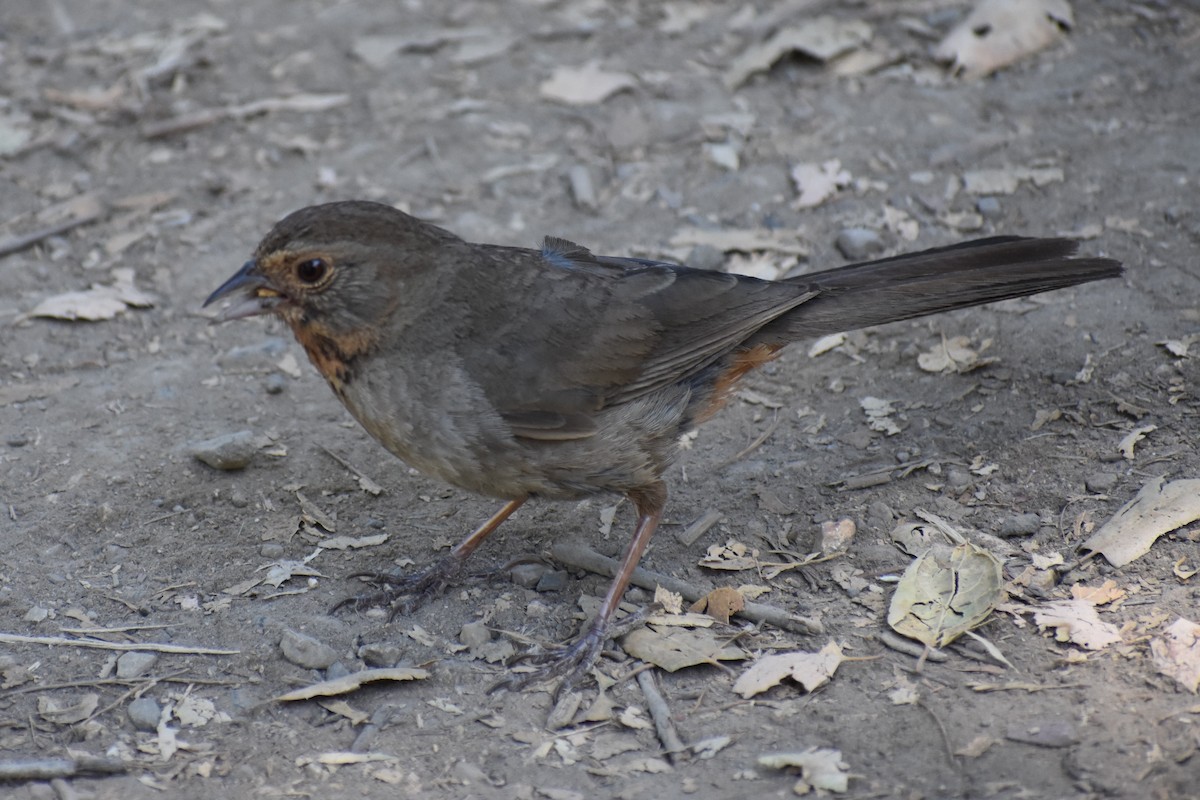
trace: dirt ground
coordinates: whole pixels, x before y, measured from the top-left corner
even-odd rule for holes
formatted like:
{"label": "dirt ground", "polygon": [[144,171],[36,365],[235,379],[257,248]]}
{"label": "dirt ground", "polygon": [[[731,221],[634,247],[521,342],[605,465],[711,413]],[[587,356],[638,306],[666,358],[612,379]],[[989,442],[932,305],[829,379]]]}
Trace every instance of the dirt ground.
{"label": "dirt ground", "polygon": [[[1076,565],[1078,543],[1154,478],[1198,478],[1196,368],[1185,338],[1199,330],[1200,9],[1193,2],[1076,3],[1076,25],[1062,41],[985,80],[960,82],[928,58],[932,45],[966,10],[953,1],[747,4],[511,0],[507,2],[5,0],[0,35],[0,239],[90,219],[4,256],[0,270],[0,631],[16,638],[0,643],[0,762],[84,753],[122,763],[118,774],[5,784],[5,797],[761,798],[791,796],[798,775],[758,764],[760,755],[835,748],[849,775],[848,798],[1195,797],[1200,729],[1198,698],[1154,668],[1149,642],[1177,617],[1197,617],[1196,527],[1162,537],[1145,557],[1117,570],[1098,557]],[[211,327],[199,306],[285,212],[349,196],[389,201],[471,239],[532,246],[551,233],[604,252],[786,271],[800,244],[799,270],[842,264],[838,233],[863,227],[891,253],[999,233],[1080,235],[1084,252],[1123,260],[1126,278],[857,334],[819,356],[800,345],[744,383],[742,397],[702,429],[671,472],[668,516],[642,565],[701,587],[769,585],[760,601],[822,622],[814,637],[737,620],[722,628],[752,659],[656,675],[682,741],[700,751],[667,756],[635,679],[606,690],[613,711],[548,730],[549,692],[485,693],[506,669],[483,656],[571,636],[582,618],[579,596],[600,594],[608,579],[546,559],[555,542],[577,541],[614,556],[631,530],[632,513],[610,500],[526,506],[476,556],[481,574],[408,617],[329,609],[361,587],[353,572],[430,561],[495,508],[417,475],[374,444],[337,403],[279,322],[256,320]],[[909,559],[891,543],[892,528],[920,509],[936,514],[1004,558],[1006,579],[1035,576],[978,630],[1010,664],[963,639],[934,662],[883,644],[887,599]],[[746,49],[824,13],[869,24],[874,69],[790,57],[734,86],[724,80]],[[1096,650],[1057,640],[1021,610],[1112,579],[1126,596],[1099,611],[1122,641]],[[852,658],[812,694],[791,681],[744,700],[732,683],[757,655],[820,648],[833,640]],[[767,561],[814,551],[821,521],[851,518],[858,530],[842,557],[776,575],[699,567],[707,547],[740,541]],[[121,281],[120,268],[147,297],[107,321],[70,321],[27,316],[44,299]],[[394,664],[428,669],[426,680],[376,684],[334,699],[282,703],[277,695],[324,678]],[[573,105],[550,96],[555,69],[592,63],[630,85],[598,101]],[[836,159],[848,178],[831,198],[800,209],[792,168]],[[253,455],[242,470],[216,470],[193,457],[194,442],[250,430]],[[994,362],[963,373],[923,370],[917,357],[960,335]],[[697,229],[772,238],[756,256],[695,246]],[[962,185],[965,174],[991,169],[1031,179],[981,195]],[[870,429],[860,400],[890,400],[894,433]],[[462,644],[462,626],[483,619],[494,638],[473,651]],[[720,520],[690,545],[680,535],[709,511]],[[286,631],[310,636],[300,654],[280,650]],[[626,678],[636,662],[604,659],[603,672]],[[1118,446],[1134,429],[1151,427],[1126,458]],[[150,642],[185,650],[121,658]],[[500,565],[532,555],[518,582]],[[322,549],[333,535],[366,547]],[[327,763],[353,750],[358,763]]]}

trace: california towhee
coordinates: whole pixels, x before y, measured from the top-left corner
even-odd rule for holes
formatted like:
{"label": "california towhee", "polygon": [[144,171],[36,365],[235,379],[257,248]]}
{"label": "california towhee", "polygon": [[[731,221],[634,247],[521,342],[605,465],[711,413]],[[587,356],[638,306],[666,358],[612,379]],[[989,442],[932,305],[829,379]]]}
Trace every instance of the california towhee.
{"label": "california towhee", "polygon": [[531,497],[570,501],[603,492],[623,493],[638,510],[636,530],[593,623],[572,645],[542,660],[542,668],[520,684],[559,674],[570,684],[586,673],[600,652],[611,617],[662,515],[667,492],[662,476],[675,457],[680,436],[718,411],[741,376],[773,358],[792,341],[1026,295],[1120,275],[1121,264],[1104,258],[1072,258],[1077,246],[1072,240],[995,237],[772,282],[643,259],[600,257],[569,241],[548,237],[540,250],[475,244],[381,203],[350,201],[303,208],[276,224],[243,267],[208,298],[206,305],[235,294],[238,301],[217,316],[218,322],[271,312],[285,321],[342,403],[381,445],[420,471],[476,493],[504,499],[505,505],[436,564],[410,576],[369,575],[389,588],[350,601],[408,607],[442,589],[482,540]]}

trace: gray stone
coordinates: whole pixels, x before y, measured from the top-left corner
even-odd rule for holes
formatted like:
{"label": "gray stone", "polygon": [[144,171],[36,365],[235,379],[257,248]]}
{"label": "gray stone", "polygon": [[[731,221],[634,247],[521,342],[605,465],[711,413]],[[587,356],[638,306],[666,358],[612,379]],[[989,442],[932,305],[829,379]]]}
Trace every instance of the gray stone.
{"label": "gray stone", "polygon": [[1118,482],[1119,477],[1115,473],[1101,472],[1090,475],[1085,478],[1085,487],[1090,492],[1100,494],[1106,493],[1114,489]]}
{"label": "gray stone", "polygon": [[264,388],[267,393],[273,395],[281,394],[286,388],[289,379],[284,375],[277,372],[273,372],[266,376],[264,380]]}
{"label": "gray stone", "polygon": [[157,661],[158,657],[155,653],[147,652],[130,651],[123,654],[117,659],[116,668],[117,677],[123,679],[131,679],[147,674]]}
{"label": "gray stone", "polygon": [[459,638],[462,643],[470,648],[475,649],[489,642],[492,638],[492,634],[483,621],[475,621],[464,624],[460,630]]}
{"label": "gray stone", "polygon": [[835,243],[836,247],[848,260],[862,260],[880,252],[884,249],[884,244],[878,233],[868,228],[857,227],[844,229],[838,234]]}
{"label": "gray stone", "polygon": [[284,658],[295,665],[310,669],[325,669],[332,665],[337,659],[337,654],[331,647],[310,636],[289,629],[284,631],[280,643],[281,648]]}
{"label": "gray stone", "polygon": [[348,676],[351,671],[342,661],[336,661],[325,671],[325,680],[336,680]]}
{"label": "gray stone", "polygon": [[976,202],[976,208],[979,214],[986,219],[996,219],[1002,215],[1002,208],[998,199],[990,196],[980,197]]}
{"label": "gray stone", "polygon": [[1040,527],[1040,518],[1038,514],[1030,512],[1011,516],[1002,521],[997,532],[998,536],[1006,538],[1028,536],[1037,533]]}
{"label": "gray stone", "polygon": [[161,706],[152,698],[144,696],[132,701],[127,708],[127,715],[136,730],[146,732],[155,732],[161,715]]}
{"label": "gray stone", "polygon": [[276,559],[282,558],[285,552],[285,547],[281,544],[273,542],[268,542],[260,545],[260,556],[265,558]]}
{"label": "gray stone", "polygon": [[187,448],[195,458],[216,469],[225,470],[234,470],[241,469],[248,465],[257,449],[256,435],[251,431],[245,430],[216,436],[210,439],[190,443]]}
{"label": "gray stone", "polygon": [[511,578],[514,583],[525,588],[531,589],[535,588],[543,575],[548,569],[544,564],[532,562],[515,565],[510,571]]}
{"label": "gray stone", "polygon": [[566,571],[560,570],[546,572],[537,583],[536,591],[541,592],[548,592],[561,591],[566,587],[568,580],[568,575]]}
{"label": "gray stone", "polygon": [[376,642],[361,646],[358,651],[358,655],[366,665],[372,668],[391,668],[402,658],[402,651],[398,645],[388,642]]}

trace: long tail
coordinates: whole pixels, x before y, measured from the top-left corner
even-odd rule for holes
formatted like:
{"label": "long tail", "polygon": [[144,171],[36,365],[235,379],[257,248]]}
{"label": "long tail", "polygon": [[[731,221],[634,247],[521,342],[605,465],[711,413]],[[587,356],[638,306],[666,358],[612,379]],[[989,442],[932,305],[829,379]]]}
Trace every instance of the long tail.
{"label": "long tail", "polygon": [[885,323],[1027,295],[1122,275],[1121,262],[1105,258],[1073,258],[1079,243],[1066,238],[993,237],[800,276],[789,281],[810,286],[819,294],[769,325],[761,333],[765,339],[793,340]]}

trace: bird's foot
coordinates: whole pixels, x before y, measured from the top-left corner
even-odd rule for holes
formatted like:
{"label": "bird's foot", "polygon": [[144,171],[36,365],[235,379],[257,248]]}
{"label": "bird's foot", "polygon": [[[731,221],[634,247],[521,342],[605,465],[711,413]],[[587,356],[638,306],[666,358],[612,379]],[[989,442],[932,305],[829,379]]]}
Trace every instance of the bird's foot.
{"label": "bird's foot", "polygon": [[540,653],[523,653],[510,660],[508,666],[527,664],[534,668],[530,671],[513,674],[489,687],[489,693],[501,690],[520,690],[536,684],[555,679],[561,679],[554,693],[555,699],[565,696],[576,688],[585,680],[602,653],[604,644],[611,639],[617,639],[642,626],[650,615],[662,609],[655,603],[615,623],[610,623],[598,620],[573,642],[567,645],[557,646]]}
{"label": "bird's foot", "polygon": [[455,555],[446,556],[423,569],[405,574],[374,572],[356,573],[350,577],[363,578],[377,587],[377,591],[363,593],[346,598],[337,603],[331,610],[335,611],[348,607],[360,610],[376,606],[390,607],[389,620],[400,613],[409,614],[443,592],[449,581],[460,572],[463,560]]}

